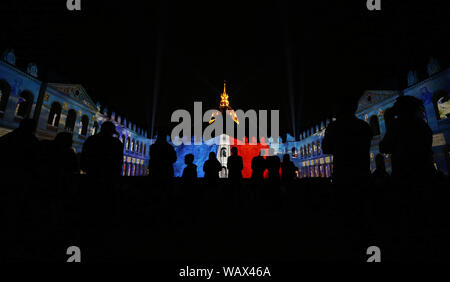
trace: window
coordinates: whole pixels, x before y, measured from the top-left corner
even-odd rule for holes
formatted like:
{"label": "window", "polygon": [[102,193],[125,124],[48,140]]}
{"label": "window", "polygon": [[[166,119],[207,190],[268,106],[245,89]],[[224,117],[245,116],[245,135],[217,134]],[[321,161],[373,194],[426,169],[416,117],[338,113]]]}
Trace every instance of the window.
{"label": "window", "polygon": [[297,156],[297,149],[294,147],[291,149],[292,155],[293,158],[297,158],[298,154]]}
{"label": "window", "polygon": [[372,132],[374,136],[376,136],[380,135],[380,129],[378,117],[375,115],[374,115],[370,117],[369,124],[372,129]]}
{"label": "window", "polygon": [[436,114],[437,119],[439,120],[446,119],[450,117],[450,103],[449,94],[448,92],[444,90],[439,90],[441,91],[436,91],[433,96],[433,102]]}
{"label": "window", "polygon": [[76,112],[74,109],[70,109],[68,112],[66,120],[65,127],[66,131],[71,132],[73,132],[75,127],[76,119]]}
{"label": "window", "polygon": [[317,154],[320,155],[321,153],[321,144],[320,140],[317,140]]}
{"label": "window", "polygon": [[52,126],[54,127],[58,127],[60,119],[62,107],[61,106],[58,102],[53,102],[51,106],[50,111],[48,118],[47,124]]}
{"label": "window", "polygon": [[30,115],[33,103],[34,97],[32,93],[28,91],[24,91],[20,94],[19,99],[16,108],[15,115],[24,118],[28,118]]}
{"label": "window", "polygon": [[0,113],[4,113],[6,109],[9,100],[10,92],[10,85],[4,80],[0,80]]}
{"label": "window", "polygon": [[83,115],[81,119],[81,134],[82,136],[86,136],[88,131],[89,121],[89,119],[87,115]]}
{"label": "window", "polygon": [[93,135],[97,134],[98,130],[98,123],[99,122],[95,121],[93,127],[91,129],[91,135]]}
{"label": "window", "polygon": [[130,150],[130,137],[127,137],[126,144],[126,150]]}

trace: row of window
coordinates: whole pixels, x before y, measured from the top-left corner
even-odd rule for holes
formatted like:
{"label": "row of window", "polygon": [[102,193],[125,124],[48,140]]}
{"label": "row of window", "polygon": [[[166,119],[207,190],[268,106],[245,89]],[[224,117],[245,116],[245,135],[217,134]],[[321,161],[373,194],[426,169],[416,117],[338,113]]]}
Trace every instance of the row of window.
{"label": "row of window", "polygon": [[128,137],[127,137],[125,141],[125,136],[124,134],[121,138],[122,143],[123,143],[126,150],[129,151],[141,154],[146,155],[147,151],[147,146],[141,142],[135,140]]}
{"label": "row of window", "polygon": [[143,176],[147,175],[147,168],[142,164],[138,164],[126,163],[126,161],[123,165],[122,174],[124,176]]}
{"label": "row of window", "polygon": [[[319,140],[316,141],[311,143],[312,144],[305,145],[302,147],[300,147],[300,158],[305,158],[318,155],[321,155],[321,141]],[[298,153],[297,148],[293,147],[291,151],[293,158],[297,158],[299,156]]]}
{"label": "row of window", "polygon": [[[51,106],[49,115],[48,117],[47,124],[56,128],[59,126],[61,116],[62,108],[61,104],[57,102],[53,102]],[[76,124],[77,117],[77,113],[74,109],[70,109],[67,114],[65,125],[65,130],[69,132],[74,132]],[[78,134],[84,136],[88,136],[89,124],[89,118],[87,115],[83,115],[80,120],[81,124]],[[97,133],[99,125],[96,120],[91,130],[91,136]]]}
{"label": "row of window", "polygon": [[[30,116],[34,98],[33,94],[28,91],[23,91],[20,95],[15,111],[15,115],[19,117],[26,118]],[[50,108],[50,112],[48,117],[47,124],[56,128],[58,127],[60,122],[62,109],[61,103],[53,102]],[[122,136],[122,141],[128,151],[144,154],[145,155],[147,151],[146,145],[132,139],[132,140],[128,137],[125,144],[124,136]],[[0,79],[0,112],[5,112],[9,96],[9,84]],[[68,111],[64,129],[68,132],[74,132],[77,118],[77,113],[73,108]],[[81,117],[81,124],[78,134],[87,137],[89,128],[89,118],[86,114]],[[93,135],[97,133],[99,126],[97,121],[95,121],[90,133]]]}
{"label": "row of window", "polygon": [[[146,145],[129,137],[125,141],[125,134],[120,139],[124,145],[125,149],[132,152],[143,154],[145,155],[147,151]],[[48,120],[48,124],[55,127],[58,127],[62,106],[57,102],[52,103]],[[71,132],[74,130],[77,116],[76,115],[76,110],[70,109],[68,113],[65,126],[65,130]],[[86,136],[88,132],[89,122],[89,118],[86,114],[81,117],[81,125],[79,135]],[[91,130],[91,135],[97,134],[98,128],[98,123],[95,121],[93,126]]]}
{"label": "row of window", "polygon": [[[17,103],[15,109],[14,115],[18,117],[26,118],[30,116],[34,100],[34,96],[31,92],[27,91],[23,91],[20,95]],[[7,107],[9,101],[10,87],[4,80],[0,80],[0,113],[4,113]]]}
{"label": "row of window", "polygon": [[303,167],[301,167],[298,173],[298,177],[301,178],[310,178],[314,177],[327,178],[331,177],[333,168],[333,164],[324,164],[322,165],[318,165]]}

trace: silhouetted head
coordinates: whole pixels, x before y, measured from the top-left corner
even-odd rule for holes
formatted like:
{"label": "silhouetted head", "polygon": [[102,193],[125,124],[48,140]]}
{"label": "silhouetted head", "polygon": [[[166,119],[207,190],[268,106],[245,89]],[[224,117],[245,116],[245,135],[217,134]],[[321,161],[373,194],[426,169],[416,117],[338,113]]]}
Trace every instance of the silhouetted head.
{"label": "silhouetted head", "polygon": [[117,133],[115,126],[112,122],[108,121],[105,121],[101,126],[101,134],[109,136],[118,135],[118,131]]}
{"label": "silhouetted head", "polygon": [[260,149],[260,156],[265,156],[266,154],[266,150],[264,149]]}
{"label": "silhouetted head", "polygon": [[401,96],[396,99],[396,101],[393,106],[394,114],[398,116],[398,117],[417,118],[423,119],[423,114],[425,111],[425,109],[422,101],[412,96]]}
{"label": "silhouetted head", "polygon": [[290,157],[289,154],[284,154],[283,157],[283,162],[289,162],[290,161]]}
{"label": "silhouetted head", "polygon": [[238,153],[238,148],[236,147],[232,147],[231,150],[231,154],[233,155],[237,155]]}
{"label": "silhouetted head", "polygon": [[20,122],[18,130],[22,133],[25,134],[34,134],[34,133],[36,129],[36,124],[35,120],[26,118],[28,119],[24,119]]}
{"label": "silhouetted head", "polygon": [[359,97],[349,96],[341,96],[343,97],[338,97],[336,98],[333,106],[334,108],[334,113],[336,117],[345,116],[350,116],[355,114],[357,110]]}
{"label": "silhouetted head", "polygon": [[163,127],[159,127],[157,130],[157,140],[160,141],[166,141],[167,135],[169,134],[169,130],[167,128]]}
{"label": "silhouetted head", "polygon": [[209,159],[211,160],[216,159],[216,153],[212,152],[210,152],[209,155]]}
{"label": "silhouetted head", "polygon": [[188,165],[193,163],[194,159],[194,155],[192,154],[189,154],[185,155],[184,161],[186,165],[187,164]]}
{"label": "silhouetted head", "polygon": [[376,168],[378,169],[385,170],[385,159],[383,155],[382,154],[378,154],[375,156],[375,160]]}
{"label": "silhouetted head", "polygon": [[73,137],[71,133],[65,132],[60,132],[62,133],[58,133],[54,140],[57,145],[62,148],[70,148],[72,147]]}

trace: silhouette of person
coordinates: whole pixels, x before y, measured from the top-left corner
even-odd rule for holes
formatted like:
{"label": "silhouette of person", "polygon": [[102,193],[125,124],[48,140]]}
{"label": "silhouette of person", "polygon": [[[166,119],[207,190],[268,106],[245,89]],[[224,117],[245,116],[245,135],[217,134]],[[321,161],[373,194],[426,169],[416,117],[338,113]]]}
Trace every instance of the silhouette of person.
{"label": "silhouette of person", "polygon": [[243,161],[242,157],[238,155],[238,148],[236,147],[232,147],[231,150],[231,156],[229,156],[227,160],[228,176],[229,179],[238,181],[242,179]]}
{"label": "silhouette of person", "polygon": [[281,163],[280,158],[276,155],[274,153],[274,149],[270,147],[269,152],[269,156],[267,156],[266,161],[266,166],[268,170],[268,176],[269,180],[275,181],[279,181],[280,179],[280,171]]}
{"label": "silhouette of person", "polygon": [[264,179],[264,172],[266,169],[266,161],[264,158],[264,152],[262,148],[259,155],[254,157],[251,162],[252,174],[252,179],[255,180],[259,181]]}
{"label": "silhouette of person", "polygon": [[372,182],[375,187],[382,187],[386,186],[389,182],[390,176],[386,170],[385,163],[385,159],[383,155],[382,154],[378,154],[375,156],[375,160],[376,168],[372,174]]}
{"label": "silhouette of person", "polygon": [[[436,215],[431,212],[436,204],[438,189],[433,189],[436,185],[435,179],[436,171],[434,167],[432,152],[432,131],[424,119],[424,107],[422,101],[412,96],[399,96],[394,104],[393,109],[394,116],[384,137],[379,146],[382,153],[391,154],[392,175],[393,193],[392,197],[396,202],[390,217],[396,217],[396,221],[403,224],[394,226],[394,233],[399,232],[398,236],[408,234],[408,239],[395,247],[404,255],[414,260],[419,253],[427,256],[428,249],[424,240],[426,236],[425,230],[429,229],[429,223]],[[409,248],[413,241],[417,246],[414,251]]]}
{"label": "silhouette of person", "polygon": [[337,102],[337,109],[335,109],[336,116],[336,120],[329,124],[325,131],[325,135],[322,142],[322,150],[324,154],[333,154],[333,181],[336,183],[348,183],[350,182],[360,184],[368,180],[370,176],[370,148],[373,135],[371,128],[368,123],[359,119],[355,115],[357,108],[357,99],[346,97]]}
{"label": "silhouette of person", "polygon": [[295,173],[297,169],[293,162],[290,159],[290,158],[289,154],[285,154],[283,157],[283,161],[281,165],[282,176],[282,180],[285,182],[288,182],[294,180],[296,177],[296,173]]}
{"label": "silhouette of person", "polygon": [[177,159],[176,151],[174,149],[167,141],[166,138],[167,135],[165,130],[159,129],[157,140],[150,147],[149,175],[154,179],[164,181],[173,178],[174,174],[173,163],[175,163]]}
{"label": "silhouette of person", "polygon": [[379,146],[382,153],[391,154],[392,170],[392,177],[397,179],[413,181],[425,181],[435,175],[435,171],[432,154],[432,131],[425,121],[423,115],[425,110],[422,101],[412,96],[400,96],[396,101],[393,107],[394,116],[398,117],[392,120],[391,124]]}
{"label": "silhouette of person", "polygon": [[209,159],[204,163],[203,170],[205,173],[205,179],[210,180],[217,180],[219,177],[219,172],[221,171],[222,167],[220,163],[217,159],[216,155],[214,152],[210,152],[209,155]]}
{"label": "silhouette of person", "polygon": [[121,175],[123,158],[123,144],[118,138],[113,135],[118,135],[118,134],[113,123],[109,121],[106,121],[102,124],[100,133],[89,137],[83,145],[81,157],[81,168],[89,175],[102,178],[108,178]]}
{"label": "silhouette of person", "polygon": [[193,163],[194,159],[194,155],[192,154],[186,154],[184,160],[186,166],[183,171],[182,178],[185,184],[186,183],[194,183],[197,179],[197,166]]}
{"label": "silhouette of person", "polygon": [[1,168],[2,173],[7,177],[13,177],[17,175],[21,177],[17,179],[27,179],[27,175],[32,176],[36,168],[36,162],[39,149],[39,140],[35,137],[36,123],[33,119],[23,119],[20,123],[18,128],[0,138],[0,153],[2,157]]}
{"label": "silhouette of person", "polygon": [[66,132],[62,132],[57,134],[54,141],[55,149],[55,153],[56,153],[54,162],[58,165],[59,171],[64,175],[70,175],[79,173],[79,166],[76,154],[72,147],[73,141],[73,137],[71,133]]}
{"label": "silhouette of person", "polygon": [[25,236],[29,236],[22,229],[25,223],[21,218],[30,216],[31,210],[27,204],[28,202],[37,200],[29,196],[29,191],[34,190],[41,190],[36,188],[37,160],[39,148],[39,142],[34,133],[36,129],[36,122],[31,119],[23,119],[18,128],[0,138],[0,153],[1,159],[0,166],[0,173],[3,185],[0,190],[0,212],[2,220],[2,240],[0,240],[2,251],[1,257],[9,258],[14,256],[17,252],[17,248],[22,247],[17,245],[17,242],[23,242]]}
{"label": "silhouette of person", "polygon": [[373,134],[371,128],[368,123],[359,119],[355,115],[357,108],[357,98],[343,97],[335,105],[336,120],[329,124],[325,131],[325,135],[322,141],[322,153],[333,155],[333,168],[332,179],[335,189],[338,219],[345,228],[338,231],[343,232],[342,237],[348,245],[348,259],[359,259],[358,250],[363,247],[364,241],[363,239],[366,235],[364,222],[363,218],[366,214],[364,207],[365,191],[370,179],[370,147]]}

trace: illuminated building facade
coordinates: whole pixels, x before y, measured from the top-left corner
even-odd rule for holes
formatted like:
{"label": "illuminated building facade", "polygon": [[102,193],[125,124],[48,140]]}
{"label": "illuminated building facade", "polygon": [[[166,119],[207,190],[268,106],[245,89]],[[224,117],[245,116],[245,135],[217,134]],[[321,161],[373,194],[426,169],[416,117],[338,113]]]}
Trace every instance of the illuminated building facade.
{"label": "illuminated building facade", "polygon": [[[356,117],[368,122],[372,129],[374,135],[370,151],[371,165],[371,170],[375,170],[375,157],[379,152],[379,143],[382,139],[389,125],[387,121],[393,118],[391,109],[397,97],[404,95],[413,96],[423,101],[425,108],[425,119],[433,132],[433,156],[436,168],[442,172],[448,175],[450,166],[449,144],[450,136],[450,102],[449,98],[450,86],[450,68],[441,70],[437,61],[431,58],[427,66],[428,78],[419,82],[416,71],[409,71],[408,76],[408,88],[401,91],[384,90],[386,91],[372,90],[365,91],[359,101]],[[281,145],[281,151],[291,154],[292,159],[299,169],[299,177],[327,177],[331,176],[333,157],[321,153],[321,145],[325,130],[330,121],[328,120],[302,133],[300,140],[296,141],[289,137],[286,143]],[[387,171],[391,171],[390,157],[385,155]]]}
{"label": "illuminated building facade", "polygon": [[[81,85],[54,83],[43,84],[38,78],[38,70],[35,64],[29,63],[25,72],[16,67],[15,56],[13,50],[6,50],[0,61],[0,137],[18,127],[22,118],[35,117],[38,122],[36,135],[40,139],[52,139],[60,132],[69,132],[73,134],[73,149],[79,153],[86,138],[98,132],[102,123],[108,120],[114,123],[124,146],[124,154],[123,175],[146,175],[149,157],[149,148],[153,141],[147,137],[147,132],[105,108],[102,111],[99,103],[95,104]],[[419,98],[424,102],[426,112],[424,117],[433,131],[433,144],[434,160],[437,168],[447,174],[450,166],[449,146],[450,134],[450,68],[441,71],[438,62],[432,58],[427,66],[428,78],[419,81],[415,71],[408,72],[408,87],[402,91],[380,90],[366,90],[360,99],[356,116],[370,124],[374,134],[370,154],[372,171],[375,167],[374,160],[379,151],[378,146],[384,135],[389,124],[385,121],[392,115],[391,109],[397,97],[407,95]],[[326,127],[331,121],[327,120],[302,133],[298,141],[288,135],[285,142],[276,142],[271,138],[256,145],[250,145],[246,140],[240,143],[225,134],[215,137],[221,139],[204,141],[199,145],[186,145],[174,146],[178,157],[174,167],[175,176],[180,177],[185,166],[184,156],[190,153],[194,155],[199,177],[203,177],[203,166],[210,152],[214,152],[224,168],[219,176],[227,177],[226,163],[232,146],[237,146],[244,161],[243,177],[251,177],[251,159],[259,154],[261,150],[268,152],[270,148],[281,158],[283,154],[289,154],[292,160],[299,169],[298,177],[330,177],[333,169],[333,156],[322,154],[321,146]],[[211,118],[210,123],[214,122],[216,115],[225,113],[239,125],[236,115],[230,106],[225,83],[218,110]],[[390,157],[386,156],[387,170],[390,170]],[[238,142],[231,146],[231,141]]]}
{"label": "illuminated building facade", "polygon": [[[124,145],[124,154],[123,175],[132,176],[143,175],[147,173],[149,154],[149,147],[152,142],[147,136],[147,132],[112,112],[108,112],[105,107],[102,111],[99,103],[95,104],[81,85],[73,84],[49,83],[45,85],[38,78],[38,70],[36,64],[29,64],[25,73],[16,67],[16,60],[13,50],[7,50],[0,61],[0,137],[18,127],[21,120],[25,118],[36,118],[37,122],[36,136],[41,140],[52,139],[60,132],[70,132],[73,136],[73,148],[75,152],[80,153],[84,142],[88,137],[97,133],[104,121],[112,121],[115,125],[120,139]],[[42,92],[42,99],[38,98]]]}
{"label": "illuminated building facade", "polygon": [[[368,122],[372,129],[374,135],[370,151],[371,170],[375,170],[375,157],[379,152],[379,143],[382,139],[388,126],[386,122],[392,114],[391,109],[397,97],[404,95],[409,95],[421,99],[424,103],[426,112],[424,117],[433,132],[433,149],[436,168],[448,175],[450,164],[449,148],[450,132],[450,101],[448,95],[450,91],[450,69],[440,70],[437,60],[431,59],[427,67],[429,77],[419,82],[416,72],[412,71],[408,73],[408,88],[399,91],[395,90],[369,90],[364,92],[359,101],[356,117]],[[260,150],[273,149],[275,154],[281,158],[285,154],[289,154],[295,165],[299,168],[298,177],[302,178],[319,177],[327,178],[331,177],[333,169],[333,155],[323,154],[321,147],[326,128],[332,120],[326,120],[303,132],[298,140],[288,134],[284,143],[279,139],[277,144],[271,137],[266,144],[251,145],[246,143],[237,145],[240,154],[244,160],[244,177],[250,177],[251,173],[250,163],[252,158],[258,155]],[[201,170],[207,154],[211,151],[216,153],[221,164],[226,167],[226,159],[230,153],[229,136],[223,135],[219,146],[204,143],[203,148],[195,157],[199,159],[196,164],[199,168],[199,176],[203,174]],[[183,166],[182,160],[185,154],[185,149],[176,148],[179,160],[175,176],[181,176]],[[387,171],[391,171],[390,157],[385,155]],[[226,168],[221,172],[221,177],[226,177]],[[194,152],[194,149],[189,149],[189,153]]]}

